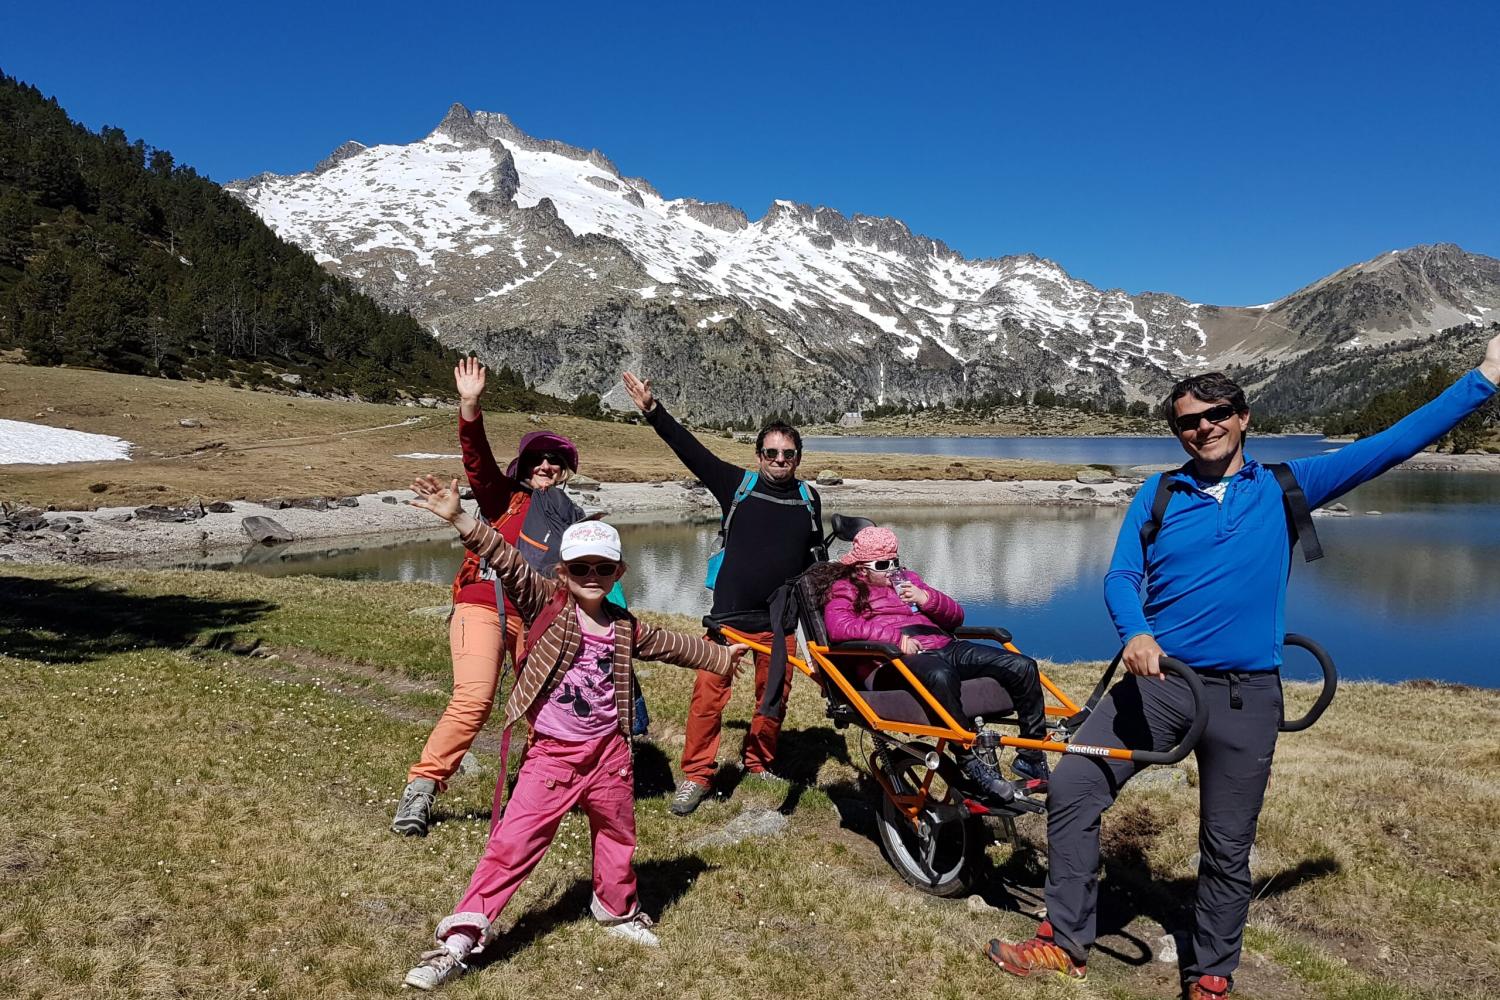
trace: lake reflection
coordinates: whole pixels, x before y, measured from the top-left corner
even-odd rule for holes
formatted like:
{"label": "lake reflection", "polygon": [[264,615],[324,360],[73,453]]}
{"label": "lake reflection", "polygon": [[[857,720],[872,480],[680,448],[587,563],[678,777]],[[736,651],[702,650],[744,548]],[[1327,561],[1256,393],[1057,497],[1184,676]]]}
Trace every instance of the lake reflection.
{"label": "lake reflection", "polygon": [[[1388,679],[1428,677],[1497,686],[1500,641],[1500,475],[1408,472],[1391,474],[1343,498],[1353,516],[1317,519],[1328,558],[1308,565],[1297,554],[1288,599],[1287,626],[1322,641],[1348,677]],[[966,605],[970,623],[1003,625],[1013,631],[1021,648],[1038,657],[1066,660],[1107,658],[1118,643],[1102,602],[1102,582],[1125,510],[1114,508],[1001,506],[873,510],[877,520],[899,532],[906,562]],[[619,524],[631,571],[624,583],[632,605],[699,616],[709,610],[709,595],[701,583],[706,559],[715,542],[715,524],[625,522]],[[439,541],[265,563],[241,567],[253,572],[308,573],[355,578],[450,581],[462,554],[457,543],[446,537]],[[1288,676],[1311,677],[1310,662],[1296,660]]]}

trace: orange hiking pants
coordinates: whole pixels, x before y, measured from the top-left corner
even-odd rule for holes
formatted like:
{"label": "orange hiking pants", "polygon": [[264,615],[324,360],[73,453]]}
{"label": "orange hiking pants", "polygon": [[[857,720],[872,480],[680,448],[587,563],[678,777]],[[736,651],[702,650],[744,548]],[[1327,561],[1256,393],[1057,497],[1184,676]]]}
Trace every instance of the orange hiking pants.
{"label": "orange hiking pants", "polygon": [[425,744],[421,758],[409,771],[407,781],[425,777],[434,781],[440,791],[444,789],[489,717],[497,689],[504,652],[509,652],[512,664],[519,655],[523,633],[521,620],[515,615],[507,616],[503,644],[499,614],[493,606],[463,603],[456,605],[450,624],[450,645],[453,669],[453,693],[448,705]]}
{"label": "orange hiking pants", "polygon": [[[730,699],[732,678],[719,676],[701,669],[697,673],[687,721],[682,767],[684,777],[706,787],[711,784],[719,748],[723,713]],[[795,669],[788,662],[781,699],[781,713],[773,718],[754,713],[743,745],[743,762],[748,771],[768,771],[775,757],[778,739]],[[770,654],[757,652],[754,656],[755,674],[755,709],[760,706],[769,678]],[[767,633],[746,633],[746,638],[769,645],[773,634]],[[796,656],[796,637],[791,634],[785,638],[788,656]]]}

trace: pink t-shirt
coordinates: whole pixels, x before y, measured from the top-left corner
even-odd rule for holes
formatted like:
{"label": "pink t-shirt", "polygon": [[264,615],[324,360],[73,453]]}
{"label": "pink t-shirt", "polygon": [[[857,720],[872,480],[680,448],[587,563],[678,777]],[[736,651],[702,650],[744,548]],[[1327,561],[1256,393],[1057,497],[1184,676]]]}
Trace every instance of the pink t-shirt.
{"label": "pink t-shirt", "polygon": [[557,685],[530,718],[533,731],[565,741],[580,742],[599,738],[618,727],[618,710],[616,705],[613,678],[614,626],[606,635],[595,635],[583,630],[584,618],[582,610],[577,610],[582,637],[578,654]]}

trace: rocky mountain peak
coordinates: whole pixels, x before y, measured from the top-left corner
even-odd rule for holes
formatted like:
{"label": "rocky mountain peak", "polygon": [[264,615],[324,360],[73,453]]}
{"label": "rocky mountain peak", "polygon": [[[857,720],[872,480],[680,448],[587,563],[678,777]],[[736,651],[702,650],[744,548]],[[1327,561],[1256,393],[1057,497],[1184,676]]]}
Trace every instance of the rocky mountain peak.
{"label": "rocky mountain peak", "polygon": [[755,221],[732,204],[663,196],[644,179],[624,176],[602,152],[526,134],[506,115],[453,105],[429,137],[406,146],[345,143],[309,173],[263,176],[225,186],[283,236],[388,303],[409,310],[448,343],[516,369],[551,393],[613,395],[621,366],[669,379],[686,393],[673,404],[687,416],[726,418],[778,409],[808,414],[894,401],[937,403],[1052,387],[1069,393],[1155,399],[1174,376],[1212,364],[1277,363],[1313,348],[1404,337],[1500,315],[1500,263],[1447,244],[1411,248],[1358,264],[1265,307],[1204,306],[1169,294],[1099,290],[1035,254],[971,260],[897,219],[778,199]]}

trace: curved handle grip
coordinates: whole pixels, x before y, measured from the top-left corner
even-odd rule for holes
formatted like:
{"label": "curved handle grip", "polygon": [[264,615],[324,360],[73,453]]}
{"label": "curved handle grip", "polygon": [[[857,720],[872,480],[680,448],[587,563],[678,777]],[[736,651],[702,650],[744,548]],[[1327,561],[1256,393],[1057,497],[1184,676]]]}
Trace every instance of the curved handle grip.
{"label": "curved handle grip", "polygon": [[[1196,673],[1179,660],[1163,655],[1159,663],[1163,671],[1178,676],[1187,684],[1194,706],[1193,721],[1188,730],[1176,745],[1164,751],[1138,750],[1131,751],[1131,760],[1144,764],[1167,765],[1178,763],[1191,753],[1200,739],[1208,721],[1208,711],[1205,702],[1202,682]],[[1116,659],[1123,655],[1123,648]]]}
{"label": "curved handle grip", "polygon": [[1304,716],[1295,720],[1282,722],[1279,728],[1280,732],[1298,732],[1310,728],[1321,716],[1331,703],[1336,693],[1338,680],[1337,670],[1330,656],[1319,644],[1307,637],[1297,634],[1286,634],[1284,645],[1303,648],[1313,655],[1322,670],[1323,678],[1322,688],[1314,703]]}

